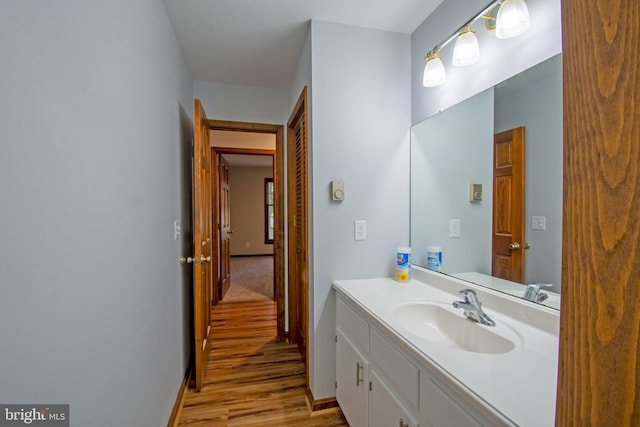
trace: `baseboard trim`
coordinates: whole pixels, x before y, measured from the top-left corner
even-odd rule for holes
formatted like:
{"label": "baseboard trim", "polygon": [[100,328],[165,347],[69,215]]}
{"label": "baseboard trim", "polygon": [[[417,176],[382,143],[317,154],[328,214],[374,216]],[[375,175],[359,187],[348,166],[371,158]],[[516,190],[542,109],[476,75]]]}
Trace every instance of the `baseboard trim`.
{"label": "baseboard trim", "polygon": [[192,373],[192,366],[190,365],[185,373],[183,380],[180,387],[170,416],[168,422],[167,427],[176,427],[178,424],[179,418],[183,407],[184,401],[189,385],[189,381],[191,377]]}
{"label": "baseboard trim", "polygon": [[315,400],[311,391],[308,385],[306,389],[307,398],[307,402],[309,407],[312,412],[324,410],[339,407],[338,403],[335,397],[332,397]]}

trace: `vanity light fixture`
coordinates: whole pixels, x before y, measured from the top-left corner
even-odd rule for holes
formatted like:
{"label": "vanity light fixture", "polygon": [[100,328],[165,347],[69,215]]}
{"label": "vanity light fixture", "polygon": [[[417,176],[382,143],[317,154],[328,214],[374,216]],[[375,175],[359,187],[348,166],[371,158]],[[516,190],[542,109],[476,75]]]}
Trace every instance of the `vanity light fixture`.
{"label": "vanity light fixture", "polygon": [[524,0],[504,0],[500,5],[496,19],[496,37],[500,39],[506,39],[518,36],[526,31],[530,25],[530,20],[527,6]]}
{"label": "vanity light fixture", "polygon": [[446,80],[446,74],[444,65],[439,55],[439,51],[455,39],[452,63],[456,66],[467,66],[477,63],[480,57],[478,40],[471,26],[482,17],[485,21],[485,27],[491,31],[495,31],[497,38],[502,39],[515,37],[526,31],[530,25],[530,21],[527,6],[524,0],[493,0],[489,5],[440,44],[435,46],[425,57],[426,62],[423,77],[423,86],[428,87],[434,87],[442,85]]}
{"label": "vanity light fixture", "polygon": [[454,46],[452,62],[453,66],[467,66],[478,62],[480,57],[479,44],[475,33],[470,26],[465,26],[460,32],[457,38]]}
{"label": "vanity light fixture", "polygon": [[438,54],[439,50],[436,46],[425,58],[426,62],[423,77],[423,85],[426,87],[434,87],[442,85],[446,80],[446,75],[444,65]]}

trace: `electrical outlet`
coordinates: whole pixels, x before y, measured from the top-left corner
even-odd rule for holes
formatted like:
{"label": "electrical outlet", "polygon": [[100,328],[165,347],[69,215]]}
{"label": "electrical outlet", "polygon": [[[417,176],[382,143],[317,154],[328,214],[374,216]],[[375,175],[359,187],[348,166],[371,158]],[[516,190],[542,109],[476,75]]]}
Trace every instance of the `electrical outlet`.
{"label": "electrical outlet", "polygon": [[354,223],[354,240],[358,241],[362,241],[367,239],[367,221],[365,220],[356,220]]}
{"label": "electrical outlet", "polygon": [[181,223],[179,220],[175,220],[174,223],[174,240],[178,240],[181,234]]}

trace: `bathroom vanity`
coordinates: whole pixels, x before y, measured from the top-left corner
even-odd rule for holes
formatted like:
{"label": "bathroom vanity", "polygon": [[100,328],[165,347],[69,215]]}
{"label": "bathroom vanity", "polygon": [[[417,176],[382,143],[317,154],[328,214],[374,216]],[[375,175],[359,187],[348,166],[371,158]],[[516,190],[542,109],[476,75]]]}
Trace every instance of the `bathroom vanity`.
{"label": "bathroom vanity", "polygon": [[[371,426],[430,427],[453,426],[530,426],[541,427],[554,425],[556,388],[559,315],[558,311],[418,267],[411,282],[403,283],[387,278],[335,281],[333,285],[336,295],[336,397],[351,427]],[[463,289],[474,289],[485,313],[495,322],[495,326],[482,325],[466,318],[462,310],[454,308],[453,302],[462,298],[457,292]]]}

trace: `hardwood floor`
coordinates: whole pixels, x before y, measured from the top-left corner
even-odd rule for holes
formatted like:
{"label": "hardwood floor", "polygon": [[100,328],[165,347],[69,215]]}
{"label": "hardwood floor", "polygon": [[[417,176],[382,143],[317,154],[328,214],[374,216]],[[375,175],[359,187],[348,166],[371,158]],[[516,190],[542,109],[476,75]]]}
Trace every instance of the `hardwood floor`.
{"label": "hardwood floor", "polygon": [[306,389],[304,367],[297,346],[276,340],[276,304],[272,301],[256,301],[221,304],[212,309],[211,351],[203,387],[199,393],[189,388],[179,420],[179,426],[205,426],[209,427],[236,426],[295,426],[328,427],[348,426],[340,410],[336,408],[317,412],[311,415],[306,403]]}

